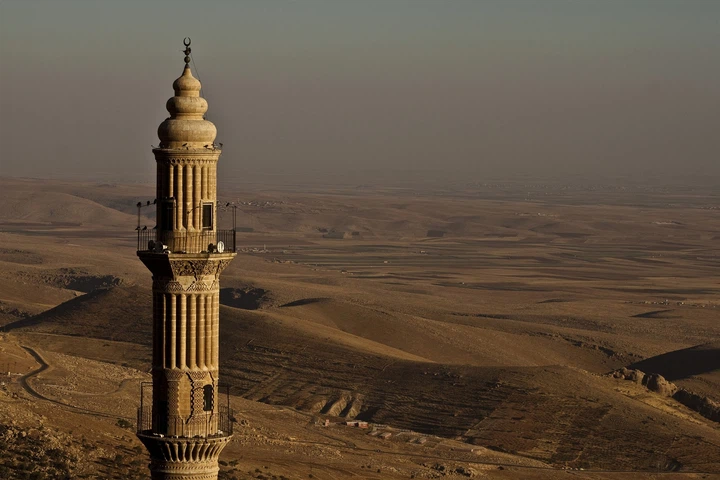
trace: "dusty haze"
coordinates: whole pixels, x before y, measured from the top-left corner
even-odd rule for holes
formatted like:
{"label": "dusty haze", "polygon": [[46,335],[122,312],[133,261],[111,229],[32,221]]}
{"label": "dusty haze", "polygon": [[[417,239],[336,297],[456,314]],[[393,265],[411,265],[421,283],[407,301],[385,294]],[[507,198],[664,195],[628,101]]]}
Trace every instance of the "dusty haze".
{"label": "dusty haze", "polygon": [[654,179],[665,182],[688,178],[713,182],[720,173],[717,133],[720,129],[720,3],[715,1],[562,1],[524,2],[474,1],[335,1],[154,2],[4,1],[0,4],[1,170],[2,175],[147,181],[154,167],[150,146],[157,143],[156,127],[165,117],[164,101],[172,95],[171,82],[182,72],[181,38],[190,35],[197,69],[225,150],[220,172],[223,180],[310,181],[325,174],[339,183],[412,177],[480,180],[518,176]]}

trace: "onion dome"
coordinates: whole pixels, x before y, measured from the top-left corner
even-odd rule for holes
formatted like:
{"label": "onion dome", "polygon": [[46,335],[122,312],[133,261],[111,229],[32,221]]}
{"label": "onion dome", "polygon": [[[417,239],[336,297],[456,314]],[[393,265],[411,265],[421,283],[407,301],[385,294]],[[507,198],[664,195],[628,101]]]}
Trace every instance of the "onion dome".
{"label": "onion dome", "polygon": [[200,96],[201,84],[199,80],[194,77],[188,64],[190,60],[189,56],[190,50],[188,45],[185,51],[185,65],[182,75],[172,83],[175,95],[167,101],[166,107],[170,115],[158,128],[158,136],[161,142],[160,148],[172,149],[179,148],[202,148],[206,145],[214,143],[217,133],[216,126],[211,122],[203,118],[208,109],[207,101]]}

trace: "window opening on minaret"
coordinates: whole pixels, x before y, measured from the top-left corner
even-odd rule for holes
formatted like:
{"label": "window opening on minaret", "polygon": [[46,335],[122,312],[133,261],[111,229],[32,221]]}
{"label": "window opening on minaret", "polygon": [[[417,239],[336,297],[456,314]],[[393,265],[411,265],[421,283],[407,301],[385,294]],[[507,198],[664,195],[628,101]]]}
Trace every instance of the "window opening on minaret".
{"label": "window opening on minaret", "polygon": [[212,385],[206,385],[203,387],[204,399],[204,408],[203,406],[204,411],[213,411],[213,397],[214,389]]}
{"label": "window opening on minaret", "polygon": [[159,432],[166,432],[168,428],[168,401],[156,401],[158,412],[157,411],[158,427]]}
{"label": "window opening on minaret", "polygon": [[161,218],[161,229],[167,231],[172,231],[174,227],[173,221],[174,217],[174,200],[164,200],[162,207],[163,208]]}
{"label": "window opening on minaret", "polygon": [[202,226],[203,230],[213,230],[213,203],[204,203],[202,213]]}

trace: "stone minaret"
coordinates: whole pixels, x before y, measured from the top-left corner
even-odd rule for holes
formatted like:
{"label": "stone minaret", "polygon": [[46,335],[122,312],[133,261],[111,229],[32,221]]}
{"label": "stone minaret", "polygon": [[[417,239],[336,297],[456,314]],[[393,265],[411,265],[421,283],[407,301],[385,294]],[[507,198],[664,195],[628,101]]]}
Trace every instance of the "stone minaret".
{"label": "stone minaret", "polygon": [[235,255],[234,231],[217,231],[216,206],[217,165],[221,152],[214,144],[217,128],[203,117],[209,106],[200,95],[201,83],[191,74],[189,39],[185,39],[185,65],[182,75],[173,83],[174,95],[165,104],[170,115],[158,128],[159,146],[153,150],[157,165],[157,230],[138,231],[138,256],[153,274],[152,406],[148,408],[146,395],[142,395],[138,419],[138,436],[150,452],[151,478],[157,480],[218,479],[218,455],[231,438],[231,414],[226,397],[222,399],[218,388],[219,370],[219,276]]}

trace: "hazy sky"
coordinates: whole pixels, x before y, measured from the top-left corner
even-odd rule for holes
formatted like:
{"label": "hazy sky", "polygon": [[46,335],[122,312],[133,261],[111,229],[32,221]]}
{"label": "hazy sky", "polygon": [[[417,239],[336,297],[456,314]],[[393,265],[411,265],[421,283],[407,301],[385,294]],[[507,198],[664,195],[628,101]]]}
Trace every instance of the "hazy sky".
{"label": "hazy sky", "polygon": [[227,178],[255,178],[256,172],[296,176],[327,172],[350,183],[374,173],[400,176],[443,171],[470,180],[524,173],[531,175],[679,175],[720,176],[720,0],[274,0],[200,1],[0,0],[0,175],[48,177],[75,176],[122,181],[154,180],[151,144],[157,145],[156,127],[167,115],[164,106],[183,67],[182,38],[192,36],[193,54],[210,108],[207,116],[219,129],[218,141],[225,143],[220,172]]}

